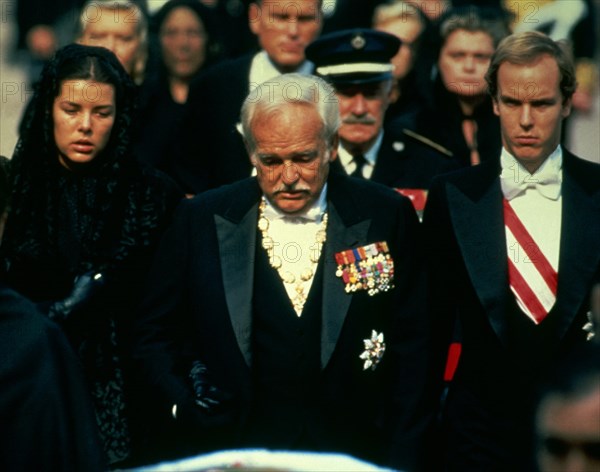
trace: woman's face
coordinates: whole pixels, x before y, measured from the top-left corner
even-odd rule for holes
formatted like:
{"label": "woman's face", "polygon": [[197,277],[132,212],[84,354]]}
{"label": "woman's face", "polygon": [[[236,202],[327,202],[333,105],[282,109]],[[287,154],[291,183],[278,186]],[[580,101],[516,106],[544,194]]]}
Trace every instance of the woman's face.
{"label": "woman's face", "polygon": [[447,90],[459,96],[466,97],[480,96],[485,94],[487,90],[487,85],[484,78],[490,63],[491,57],[494,52],[493,38],[488,34],[482,31],[473,32],[459,29],[453,32],[448,36],[440,53],[438,65],[442,80]]}
{"label": "woman's face", "polygon": [[160,29],[160,38],[164,62],[170,75],[183,80],[191,77],[198,71],[205,61],[206,33],[204,26],[196,14],[190,9],[186,7],[179,7],[172,10],[165,19]]}
{"label": "woman's face", "polygon": [[62,81],[58,96],[54,99],[52,113],[54,128],[54,138],[58,153],[59,162],[66,168],[71,170],[78,165],[91,162],[107,146],[116,115],[115,92],[113,85],[90,80],[74,79]]}
{"label": "woman's face", "polygon": [[138,30],[139,20],[127,10],[101,8],[97,8],[97,12],[92,20],[88,21],[79,42],[84,45],[105,47],[114,53],[130,76],[135,72],[136,63],[140,57],[142,44],[140,35]]}

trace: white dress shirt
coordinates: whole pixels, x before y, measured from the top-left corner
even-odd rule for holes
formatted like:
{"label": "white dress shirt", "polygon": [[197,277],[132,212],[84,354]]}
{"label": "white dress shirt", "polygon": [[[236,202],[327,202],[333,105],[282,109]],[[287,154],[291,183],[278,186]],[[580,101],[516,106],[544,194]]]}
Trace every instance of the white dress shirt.
{"label": "white dress shirt", "polygon": [[[561,230],[562,208],[562,150],[560,146],[546,159],[537,171],[531,174],[504,148],[501,154],[501,185],[504,194],[519,219],[555,271],[558,272]],[[547,285],[542,282],[539,273],[518,243],[512,233],[506,228],[507,255],[513,262],[518,270],[526,279],[539,298],[552,300],[554,296],[548,292]],[[551,183],[541,190],[537,182],[550,181]],[[529,312],[517,296],[517,301],[524,313]]]}
{"label": "white dress shirt", "polygon": [[[264,82],[271,80],[282,74],[276,67],[270,59],[265,51],[263,50],[255,55],[252,61],[249,77],[249,92]],[[309,75],[312,73],[314,66],[312,62],[305,60],[295,72],[304,75]]]}
{"label": "white dress shirt", "polygon": [[[530,186],[521,193],[509,200],[512,208],[555,270],[558,270],[562,212],[562,194],[560,190],[556,199],[549,198],[543,195],[535,187]],[[511,155],[503,148],[501,156],[502,180],[509,178],[517,181],[535,181],[538,175],[545,173],[550,173],[558,176],[558,180],[562,183],[562,150],[560,146],[549,156],[535,173],[531,174]],[[523,264],[525,259],[523,255],[512,254],[515,250],[511,250],[512,241],[507,240],[508,255],[518,264]]]}

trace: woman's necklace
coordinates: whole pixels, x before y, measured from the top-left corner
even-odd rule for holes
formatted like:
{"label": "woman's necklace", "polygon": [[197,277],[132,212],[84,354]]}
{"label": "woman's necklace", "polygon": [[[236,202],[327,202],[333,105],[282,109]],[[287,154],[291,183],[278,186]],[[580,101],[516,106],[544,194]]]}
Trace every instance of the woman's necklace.
{"label": "woman's necklace", "polygon": [[294,295],[290,299],[298,316],[300,317],[308,295],[308,290],[305,290],[305,283],[311,281],[314,276],[321,252],[323,244],[326,239],[326,231],[328,218],[328,214],[324,213],[323,217],[315,236],[315,245],[310,248],[309,254],[310,264],[302,269],[299,273],[294,273],[283,268],[283,262],[280,256],[274,254],[275,247],[280,245],[269,235],[270,220],[265,216],[266,202],[263,197],[259,207],[259,214],[258,227],[262,236],[262,246],[267,252],[269,260],[269,264],[277,271],[284,284],[294,286]]}

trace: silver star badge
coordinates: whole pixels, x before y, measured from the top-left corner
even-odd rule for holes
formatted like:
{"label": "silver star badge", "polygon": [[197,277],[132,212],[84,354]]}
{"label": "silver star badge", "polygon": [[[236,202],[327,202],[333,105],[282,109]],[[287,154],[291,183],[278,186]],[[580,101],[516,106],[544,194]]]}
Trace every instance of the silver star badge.
{"label": "silver star badge", "polygon": [[582,329],[587,333],[586,340],[589,341],[595,337],[595,332],[593,319],[591,310],[586,315],[588,320],[584,325]]}
{"label": "silver star badge", "polygon": [[371,337],[363,340],[364,343],[365,351],[358,357],[364,361],[363,370],[369,369],[374,370],[381,360],[384,354],[385,350],[384,336],[383,332],[379,333],[372,329]]}

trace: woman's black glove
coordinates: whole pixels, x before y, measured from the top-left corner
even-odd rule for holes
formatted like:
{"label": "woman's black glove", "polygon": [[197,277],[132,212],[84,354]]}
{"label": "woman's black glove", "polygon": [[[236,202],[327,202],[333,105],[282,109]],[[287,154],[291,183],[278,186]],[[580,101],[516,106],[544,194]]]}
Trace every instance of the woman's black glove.
{"label": "woman's black glove", "polygon": [[90,271],[75,278],[73,288],[70,294],[64,299],[51,304],[48,315],[50,319],[58,322],[66,320],[73,314],[87,305],[92,298],[105,284],[105,277],[101,272]]}

